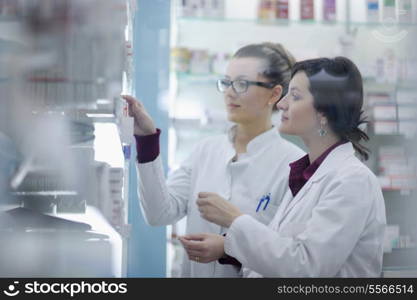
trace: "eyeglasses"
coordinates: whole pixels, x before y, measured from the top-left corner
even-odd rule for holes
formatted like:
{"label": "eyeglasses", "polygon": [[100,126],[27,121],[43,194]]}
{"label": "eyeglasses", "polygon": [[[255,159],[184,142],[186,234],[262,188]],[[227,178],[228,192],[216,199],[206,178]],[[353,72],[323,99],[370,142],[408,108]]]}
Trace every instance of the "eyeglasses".
{"label": "eyeglasses", "polygon": [[241,79],[232,81],[227,79],[220,79],[218,80],[217,81],[217,87],[218,91],[223,93],[226,91],[228,87],[232,86],[233,90],[238,94],[245,93],[250,85],[254,85],[264,87],[269,89],[273,88],[276,84],[272,82],[266,83],[268,82],[263,82],[244,80]]}

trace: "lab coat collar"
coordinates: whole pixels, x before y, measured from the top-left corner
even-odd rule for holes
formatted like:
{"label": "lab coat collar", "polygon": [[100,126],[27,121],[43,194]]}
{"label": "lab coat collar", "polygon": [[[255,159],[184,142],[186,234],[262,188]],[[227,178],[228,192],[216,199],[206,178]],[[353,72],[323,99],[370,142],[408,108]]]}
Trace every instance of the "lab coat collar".
{"label": "lab coat collar", "polygon": [[[282,140],[282,138],[279,133],[277,128],[274,125],[272,128],[268,130],[257,136],[248,143],[247,148],[247,154],[249,155],[258,151],[263,148],[268,146],[271,145],[270,141],[274,139],[277,139]],[[236,132],[236,124],[229,129],[228,134],[229,141],[231,145],[233,149],[233,143]]]}
{"label": "lab coat collar", "polygon": [[353,156],[355,152],[352,143],[348,142],[337,147],[331,151],[313,175],[293,199],[291,193],[291,199],[286,203],[284,211],[278,223],[280,227],[281,226],[286,217],[291,211],[291,210],[308,192],[314,183],[319,181],[327,174],[340,166],[340,162],[346,160],[349,156]]}
{"label": "lab coat collar", "polygon": [[355,156],[355,151],[351,142],[347,142],[337,147],[331,151],[310,179],[312,183],[320,180],[328,173],[340,166],[340,162],[345,160],[350,156]]}

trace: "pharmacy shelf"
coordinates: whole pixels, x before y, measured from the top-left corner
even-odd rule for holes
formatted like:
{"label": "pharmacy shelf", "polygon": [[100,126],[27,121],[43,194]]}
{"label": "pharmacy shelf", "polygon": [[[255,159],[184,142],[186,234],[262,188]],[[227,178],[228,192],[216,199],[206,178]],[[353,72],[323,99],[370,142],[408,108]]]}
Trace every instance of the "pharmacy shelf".
{"label": "pharmacy shelf", "polygon": [[[398,89],[404,89],[417,90],[417,86],[415,82],[409,81],[399,81],[395,83],[385,82],[379,82],[374,78],[364,78],[363,82],[365,89],[369,92],[392,92]],[[206,73],[202,74],[185,72],[174,72],[174,74],[178,80],[189,83],[210,83],[208,84],[216,83],[216,80],[222,77],[222,74]],[[382,105],[387,104],[387,105],[408,106],[417,106],[417,104],[413,103],[405,103],[387,102],[385,103],[378,103],[377,105]],[[373,104],[368,106],[374,106]]]}
{"label": "pharmacy shelf", "polygon": [[380,22],[351,22],[335,21],[313,20],[292,20],[282,19],[270,20],[252,19],[236,18],[214,17],[178,17],[177,20],[179,22],[217,22],[240,23],[244,22],[246,23],[250,23],[262,25],[271,25],[282,26],[295,24],[312,26],[310,25],[316,25],[323,26],[321,25],[334,26],[346,26],[346,25],[362,27],[387,27],[389,24],[390,28],[392,27],[407,28],[416,26],[416,23],[398,23],[388,24]]}
{"label": "pharmacy shelf", "polygon": [[364,78],[363,80],[364,86],[367,90],[372,91],[381,91],[381,92],[385,91],[389,92],[398,89],[405,89],[416,90],[416,83],[411,80],[407,81],[387,82],[380,82],[378,81],[374,78]]}
{"label": "pharmacy shelf", "polygon": [[181,83],[190,84],[216,84],[217,80],[223,76],[219,74],[208,73],[206,74],[197,74],[181,72],[176,72],[176,77]]}
{"label": "pharmacy shelf", "polygon": [[384,253],[384,269],[388,270],[399,269],[417,268],[417,248],[393,248],[391,253]]}
{"label": "pharmacy shelf", "polygon": [[405,196],[408,196],[411,192],[416,190],[416,188],[382,188],[382,191],[387,193],[388,192],[399,192],[402,196],[404,192],[405,194],[406,192]]}

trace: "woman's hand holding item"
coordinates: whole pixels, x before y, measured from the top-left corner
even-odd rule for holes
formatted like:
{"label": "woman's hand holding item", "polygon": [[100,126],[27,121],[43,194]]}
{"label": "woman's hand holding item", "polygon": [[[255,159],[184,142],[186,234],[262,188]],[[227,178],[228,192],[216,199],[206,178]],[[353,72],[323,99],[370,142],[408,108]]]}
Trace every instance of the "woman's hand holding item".
{"label": "woman's hand holding item", "polygon": [[157,132],[156,128],[152,119],[145,109],[145,108],[141,102],[136,100],[134,97],[127,95],[120,96],[128,103],[129,112],[129,116],[134,118],[134,134],[137,135],[142,136],[154,134]]}
{"label": "woman's hand holding item", "polygon": [[200,192],[198,196],[199,197],[197,201],[198,208],[202,217],[207,220],[223,227],[230,227],[233,221],[242,214],[238,207],[227,201],[215,193]]}
{"label": "woman's hand holding item", "polygon": [[200,234],[191,234],[180,237],[179,238],[190,260],[202,263],[207,263],[215,261],[224,256],[224,237],[217,234],[202,233]]}

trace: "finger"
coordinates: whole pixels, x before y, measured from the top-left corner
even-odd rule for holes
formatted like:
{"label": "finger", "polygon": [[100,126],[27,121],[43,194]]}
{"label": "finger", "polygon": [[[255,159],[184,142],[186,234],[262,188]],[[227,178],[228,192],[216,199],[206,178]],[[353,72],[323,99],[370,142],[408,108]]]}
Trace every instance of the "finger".
{"label": "finger", "polygon": [[130,109],[139,108],[143,109],[144,107],[141,101],[137,99],[132,96],[128,95],[121,95],[121,96],[128,104],[130,108]]}
{"label": "finger", "polygon": [[200,259],[204,257],[204,255],[202,251],[191,250],[187,250],[186,248],[187,255],[190,257],[193,256],[191,257],[196,257],[196,256],[200,258]]}
{"label": "finger", "polygon": [[184,248],[191,250],[203,251],[202,250],[204,249],[201,241],[191,241],[184,239],[180,239],[181,243],[183,244]]}
{"label": "finger", "polygon": [[216,193],[208,192],[199,192],[198,197],[201,198],[206,198],[212,196],[217,195]]}
{"label": "finger", "polygon": [[198,199],[197,199],[196,203],[199,207],[201,206],[205,206],[211,203],[210,202],[208,199],[209,198],[200,198]]}
{"label": "finger", "polygon": [[188,240],[193,240],[200,241],[204,240],[206,236],[206,234],[201,233],[199,234],[188,234],[184,236],[181,237]]}
{"label": "finger", "polygon": [[209,215],[205,213],[201,213],[200,216],[201,218],[207,220],[205,221],[213,222],[213,219]]}
{"label": "finger", "polygon": [[129,103],[133,103],[137,102],[137,99],[130,95],[121,95],[121,97],[127,101]]}
{"label": "finger", "polygon": [[198,206],[198,209],[200,213],[204,213],[205,209],[204,206]]}
{"label": "finger", "polygon": [[182,244],[184,248],[188,249],[197,250],[201,250],[201,241],[197,241],[189,240],[182,238],[179,239]]}
{"label": "finger", "polygon": [[190,261],[194,261],[198,263],[200,263],[203,261],[200,261],[200,257],[198,256],[188,255],[188,257]]}

